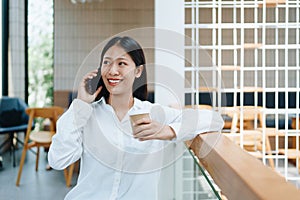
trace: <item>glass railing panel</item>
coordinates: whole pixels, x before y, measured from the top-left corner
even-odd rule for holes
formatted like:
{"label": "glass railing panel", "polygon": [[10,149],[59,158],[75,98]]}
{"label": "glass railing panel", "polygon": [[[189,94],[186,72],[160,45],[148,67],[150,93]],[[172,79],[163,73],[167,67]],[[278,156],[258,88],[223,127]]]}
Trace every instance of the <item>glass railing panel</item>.
{"label": "glass railing panel", "polygon": [[221,200],[220,189],[214,182],[213,180],[205,169],[200,165],[199,161],[192,151],[192,150],[189,149],[189,154],[185,155],[191,157],[193,161],[192,164],[188,162],[184,162],[184,166],[183,181],[184,188],[183,199],[188,200],[201,200],[205,199],[210,200]]}

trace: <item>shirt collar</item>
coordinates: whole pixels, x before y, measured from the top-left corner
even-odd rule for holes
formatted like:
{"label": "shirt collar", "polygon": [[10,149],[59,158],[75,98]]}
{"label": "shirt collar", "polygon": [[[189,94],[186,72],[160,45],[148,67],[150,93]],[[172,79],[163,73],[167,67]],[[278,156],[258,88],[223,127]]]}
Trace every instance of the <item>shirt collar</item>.
{"label": "shirt collar", "polygon": [[141,100],[138,99],[134,97],[134,103],[133,108],[136,109],[140,109],[144,106],[141,105],[143,105]]}
{"label": "shirt collar", "polygon": [[[134,97],[134,104],[132,108],[130,109],[141,109],[143,108],[143,104],[142,101]],[[108,105],[106,102],[106,101],[104,97],[101,97],[101,98],[93,103],[93,104]]]}

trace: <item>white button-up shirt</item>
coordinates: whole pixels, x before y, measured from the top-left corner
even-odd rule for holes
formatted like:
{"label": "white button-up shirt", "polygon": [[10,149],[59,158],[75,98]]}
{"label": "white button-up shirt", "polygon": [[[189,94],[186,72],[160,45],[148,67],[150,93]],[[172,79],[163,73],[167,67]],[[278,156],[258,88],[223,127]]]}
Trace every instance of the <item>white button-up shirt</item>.
{"label": "white button-up shirt", "polygon": [[[158,187],[161,169],[173,163],[184,152],[180,141],[192,139],[198,134],[205,132],[218,131],[223,127],[223,120],[219,114],[211,110],[179,110],[155,104],[145,101],[141,101],[135,98],[133,106],[129,112],[141,109],[150,111],[151,120],[155,120],[165,125],[169,125],[176,133],[176,138],[171,141],[158,140],[140,141],[133,137],[131,125],[128,114],[120,121],[117,117],[112,107],[102,99],[96,102],[89,104],[77,99],[73,101],[70,107],[59,119],[57,123],[57,132],[53,137],[52,143],[48,155],[49,164],[55,169],[62,170],[80,158],[80,172],[76,186],[66,195],[65,200],[114,200],[118,199],[123,200],[153,200],[157,199]],[[177,150],[174,150],[174,143],[176,143]]]}

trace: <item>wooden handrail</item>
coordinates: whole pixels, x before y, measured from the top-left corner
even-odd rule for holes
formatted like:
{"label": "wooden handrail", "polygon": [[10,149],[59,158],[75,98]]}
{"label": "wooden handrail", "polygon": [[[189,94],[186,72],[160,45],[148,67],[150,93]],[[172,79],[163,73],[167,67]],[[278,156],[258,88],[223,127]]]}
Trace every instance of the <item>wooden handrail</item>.
{"label": "wooden handrail", "polygon": [[208,133],[197,136],[194,140],[186,142],[186,144],[194,153],[198,158],[201,164],[208,172],[215,182],[220,188],[223,194],[230,200],[257,200],[255,199],[264,200],[278,200],[287,199],[292,200],[300,199],[300,191],[292,184],[288,182],[281,176],[273,170],[265,165],[259,160],[252,156],[237,145],[235,144],[228,138],[222,134],[218,133]]}

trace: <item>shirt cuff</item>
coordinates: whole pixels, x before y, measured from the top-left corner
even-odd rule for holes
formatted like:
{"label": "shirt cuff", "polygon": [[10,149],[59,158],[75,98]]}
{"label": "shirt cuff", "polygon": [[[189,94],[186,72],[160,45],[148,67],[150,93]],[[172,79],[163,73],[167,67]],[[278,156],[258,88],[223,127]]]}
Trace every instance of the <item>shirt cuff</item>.
{"label": "shirt cuff", "polygon": [[188,132],[190,133],[184,132],[182,130],[182,123],[171,123],[173,124],[169,124],[169,125],[174,131],[176,135],[176,137],[170,141],[174,141],[176,142],[181,141],[185,141],[190,140],[197,136],[197,135],[201,133],[197,132]]}

